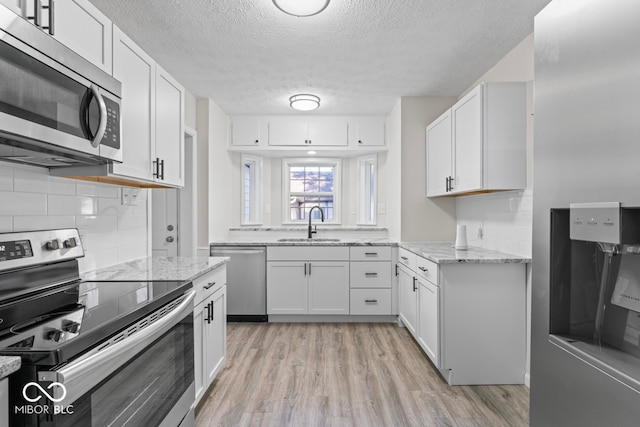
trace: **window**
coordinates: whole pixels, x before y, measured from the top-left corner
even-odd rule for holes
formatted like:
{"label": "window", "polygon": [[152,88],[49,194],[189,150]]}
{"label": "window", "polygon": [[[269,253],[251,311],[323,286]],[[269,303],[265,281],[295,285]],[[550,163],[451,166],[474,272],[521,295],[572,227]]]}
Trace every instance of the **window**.
{"label": "window", "polygon": [[377,188],[377,155],[358,157],[358,185],[359,201],[358,205],[359,211],[358,224],[367,225],[376,224]]}
{"label": "window", "polygon": [[[283,194],[284,216],[283,223],[307,222],[310,209],[314,206],[319,206],[322,210],[325,222],[340,223],[339,199],[340,179],[340,172],[341,164],[339,159],[283,159],[283,183],[284,189]],[[314,210],[312,219],[320,219],[321,215],[318,210]]]}
{"label": "window", "polygon": [[261,224],[260,206],[261,200],[261,173],[262,159],[255,157],[246,155],[242,155],[242,219],[241,223],[244,225],[253,224]]}

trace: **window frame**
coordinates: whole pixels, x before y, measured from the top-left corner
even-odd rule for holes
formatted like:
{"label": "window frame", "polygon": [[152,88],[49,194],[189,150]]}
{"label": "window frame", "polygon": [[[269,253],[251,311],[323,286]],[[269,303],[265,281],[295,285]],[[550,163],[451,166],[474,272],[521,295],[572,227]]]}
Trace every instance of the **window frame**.
{"label": "window frame", "polygon": [[[357,158],[358,189],[358,208],[357,225],[377,225],[377,210],[378,188],[378,169],[377,154],[371,154],[369,155],[361,156]],[[369,191],[371,184],[371,166],[374,166],[373,179],[373,192]]]}
{"label": "window frame", "polygon": [[282,224],[291,225],[299,225],[308,223],[308,219],[296,221],[291,220],[290,216],[290,199],[291,195],[290,186],[290,166],[307,166],[311,165],[324,166],[330,166],[334,167],[334,180],[333,203],[334,217],[332,221],[325,220],[325,223],[337,225],[341,224],[341,208],[342,184],[342,160],[339,158],[312,158],[282,158]]}
{"label": "window frame", "polygon": [[[263,166],[261,157],[243,154],[241,156],[241,225],[262,225],[262,191],[263,181],[262,176]],[[248,164],[253,165],[250,184],[251,190],[250,198],[251,198],[249,209],[250,209],[250,218],[246,219],[245,214],[246,206],[245,202],[246,198],[246,185],[245,166]]]}

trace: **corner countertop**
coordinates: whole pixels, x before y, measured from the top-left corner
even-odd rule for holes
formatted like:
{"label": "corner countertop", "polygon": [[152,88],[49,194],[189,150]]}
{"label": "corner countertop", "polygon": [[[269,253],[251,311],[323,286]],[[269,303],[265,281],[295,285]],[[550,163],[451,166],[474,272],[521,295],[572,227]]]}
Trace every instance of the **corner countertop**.
{"label": "corner countertop", "polygon": [[136,281],[167,280],[190,281],[228,262],[229,257],[147,257],[81,274],[83,280],[120,281]]}
{"label": "corner countertop", "polygon": [[399,244],[395,241],[387,238],[352,238],[324,239],[321,237],[315,237],[311,239],[301,238],[292,238],[285,241],[281,241],[277,238],[257,238],[254,240],[239,240],[241,239],[212,241],[209,247],[216,247],[225,246],[229,247],[248,246],[396,246]]}
{"label": "corner countertop", "polygon": [[21,366],[21,358],[18,356],[0,356],[0,380],[19,370]]}
{"label": "corner countertop", "polygon": [[457,263],[478,264],[519,263],[531,263],[530,258],[477,247],[470,247],[466,250],[456,250],[453,246],[453,242],[405,242],[400,244],[401,247],[438,264],[453,264]]}

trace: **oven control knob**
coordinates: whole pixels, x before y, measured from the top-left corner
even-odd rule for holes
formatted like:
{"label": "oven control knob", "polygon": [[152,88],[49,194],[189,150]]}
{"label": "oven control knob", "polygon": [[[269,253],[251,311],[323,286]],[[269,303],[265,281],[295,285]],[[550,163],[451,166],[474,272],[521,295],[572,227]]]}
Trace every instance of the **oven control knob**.
{"label": "oven control knob", "polygon": [[63,330],[70,333],[76,334],[79,330],[81,325],[77,322],[71,321],[69,322],[63,326]]}
{"label": "oven control knob", "polygon": [[63,246],[66,248],[73,248],[77,246],[77,241],[75,237],[72,237],[63,241]]}
{"label": "oven control knob", "polygon": [[58,342],[62,339],[64,332],[60,330],[55,329],[50,331],[47,334],[46,339],[51,341]]}
{"label": "oven control knob", "polygon": [[54,239],[52,240],[47,242],[45,246],[47,250],[56,250],[60,249],[60,242],[58,239]]}

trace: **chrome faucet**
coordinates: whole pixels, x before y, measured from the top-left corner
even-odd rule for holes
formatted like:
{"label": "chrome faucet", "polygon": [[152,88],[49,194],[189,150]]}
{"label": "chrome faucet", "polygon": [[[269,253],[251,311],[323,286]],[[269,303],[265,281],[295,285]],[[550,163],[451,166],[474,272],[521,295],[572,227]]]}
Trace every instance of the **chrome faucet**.
{"label": "chrome faucet", "polygon": [[317,233],[316,226],[312,227],[311,223],[312,215],[311,215],[313,210],[317,208],[320,211],[321,215],[321,221],[324,222],[324,216],[323,211],[317,204],[310,209],[308,214],[309,216],[308,235],[308,239],[311,239],[313,234]]}

